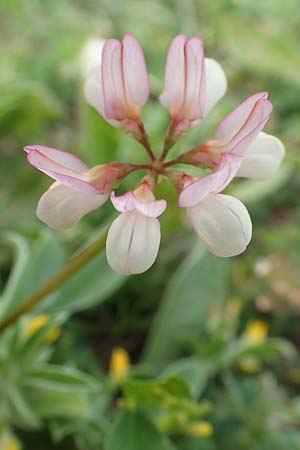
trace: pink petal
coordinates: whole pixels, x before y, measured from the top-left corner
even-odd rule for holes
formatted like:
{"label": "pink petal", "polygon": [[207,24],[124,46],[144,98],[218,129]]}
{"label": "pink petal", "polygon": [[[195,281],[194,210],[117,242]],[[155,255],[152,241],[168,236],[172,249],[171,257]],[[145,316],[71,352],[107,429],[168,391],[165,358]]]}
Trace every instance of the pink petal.
{"label": "pink petal", "polygon": [[133,105],[143,106],[148,99],[150,91],[150,84],[143,52],[138,42],[135,37],[127,33],[122,41],[123,47],[123,71],[125,88],[128,102]]}
{"label": "pink petal", "polygon": [[131,211],[136,208],[135,207],[135,200],[132,191],[126,192],[125,194],[118,196],[116,196],[113,190],[110,197],[113,204],[113,205],[117,211],[122,212],[127,212]]}
{"label": "pink petal", "polygon": [[102,56],[102,78],[104,97],[104,103],[105,117],[114,120],[121,120],[125,118],[128,107],[126,96],[123,76],[122,57],[122,44],[117,40],[113,39],[109,39],[104,45]]}
{"label": "pink petal", "polygon": [[218,125],[216,133],[216,139],[224,143],[225,144],[231,141],[241,128],[247,120],[253,109],[257,101],[267,99],[268,95],[267,91],[255,94],[247,99],[242,103],[233,111]]}
{"label": "pink petal", "polygon": [[88,170],[88,166],[82,161],[73,154],[56,149],[40,145],[29,145],[24,148],[25,152],[29,153],[36,150],[41,154],[45,156],[64,167],[70,169],[81,172],[84,172]]}
{"label": "pink petal", "polygon": [[30,150],[28,153],[27,158],[30,164],[39,170],[52,178],[73,189],[77,191],[84,192],[92,194],[97,194],[99,193],[98,189],[84,180],[84,176],[79,172],[67,168],[61,165],[50,159],[43,154],[36,150]]}
{"label": "pink petal", "polygon": [[223,153],[221,156],[220,163],[217,171],[201,178],[189,185],[180,193],[179,200],[179,207],[190,207],[199,204],[210,193],[214,193],[221,192],[232,180],[236,176],[237,172],[241,165],[243,160],[241,156],[230,153]]}
{"label": "pink petal", "polygon": [[37,207],[37,215],[39,219],[55,230],[61,230],[69,228],[79,221],[81,217],[89,212],[98,208],[105,202],[108,196],[100,194],[96,195],[76,191],[55,181],[43,195],[40,200]]}
{"label": "pink petal", "polygon": [[243,155],[247,150],[249,146],[257,136],[264,127],[271,115],[273,110],[273,104],[268,100],[259,100],[254,107],[248,119],[237,135],[233,138],[230,144],[230,151],[233,151],[234,153]]}
{"label": "pink petal", "polygon": [[201,203],[193,207],[187,208],[187,214],[195,230],[199,237],[213,254],[223,257],[229,257],[237,255],[241,253],[245,250],[251,239],[252,233],[252,223],[248,212],[245,206],[237,199],[231,196],[219,194],[209,194]]}
{"label": "pink petal", "polygon": [[172,115],[177,114],[177,113],[184,102],[185,90],[185,53],[184,48],[187,40],[184,35],[179,35],[174,38],[169,47],[166,61],[165,72],[165,89],[159,98],[162,105],[169,109]]}
{"label": "pink petal", "polygon": [[160,226],[159,221],[155,218],[147,217],[136,211],[123,213],[113,222],[109,230],[106,247],[107,260],[112,269],[124,275],[138,274],[146,271],[152,266],[156,259],[158,253],[160,242]]}
{"label": "pink petal", "polygon": [[204,116],[205,96],[205,76],[204,53],[202,40],[198,38],[192,38],[187,41],[185,46],[186,72],[184,105],[180,114],[183,119],[200,120]]}
{"label": "pink petal", "polygon": [[133,192],[130,191],[122,195],[117,197],[113,191],[111,194],[111,200],[115,208],[120,212],[128,212],[134,209],[138,211],[145,216],[150,217],[157,217],[161,215],[165,211],[167,204],[164,199],[160,200],[156,200],[148,202],[142,202],[137,199]]}

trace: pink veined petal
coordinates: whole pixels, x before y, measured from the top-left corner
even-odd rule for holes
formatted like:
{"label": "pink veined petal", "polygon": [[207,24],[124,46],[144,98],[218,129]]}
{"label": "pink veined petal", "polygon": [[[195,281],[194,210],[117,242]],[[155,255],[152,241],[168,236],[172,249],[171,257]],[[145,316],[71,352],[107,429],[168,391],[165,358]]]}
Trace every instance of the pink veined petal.
{"label": "pink veined petal", "polygon": [[242,157],[231,153],[223,153],[221,156],[219,167],[216,172],[215,172],[203,177],[189,185],[180,193],[179,200],[179,207],[191,207],[196,205],[203,201],[204,198],[210,193],[217,193],[225,189],[236,175],[242,163]]}
{"label": "pink veined petal", "polygon": [[154,263],[158,253],[160,242],[160,225],[157,219],[144,216],[136,211],[123,213],[113,222],[109,230],[106,247],[107,260],[112,269],[124,275],[138,274],[144,272],[150,268]]}
{"label": "pink veined petal", "polygon": [[217,103],[224,95],[227,89],[227,81],[225,73],[221,66],[218,62],[213,59],[205,58],[206,85],[206,96],[205,101],[204,116],[207,116]]}
{"label": "pink veined petal", "polygon": [[244,155],[244,154],[251,143],[255,139],[259,132],[263,129],[270,117],[273,111],[273,107],[272,103],[268,100],[259,100],[254,107],[248,119],[245,124],[237,134],[232,140],[229,146],[231,151],[237,154]]}
{"label": "pink veined petal", "polygon": [[201,203],[193,207],[187,208],[187,213],[192,225],[199,237],[213,254],[223,257],[229,257],[237,255],[241,253],[245,250],[251,239],[252,233],[252,223],[248,212],[245,206],[237,199],[231,196],[220,194],[209,194]]}
{"label": "pink veined petal", "polygon": [[127,212],[131,211],[136,208],[135,207],[135,199],[134,194],[130,191],[125,193],[125,194],[118,196],[116,196],[114,191],[113,190],[110,197],[113,204],[113,205],[117,211],[121,212]]}
{"label": "pink veined petal", "polygon": [[92,194],[99,194],[98,189],[88,182],[84,181],[84,177],[81,173],[67,168],[61,165],[50,159],[43,154],[35,150],[31,150],[33,151],[28,152],[27,159],[31,165],[52,178],[69,187],[75,190],[80,192],[84,192]]}
{"label": "pink veined petal", "polygon": [[24,147],[24,151],[29,154],[33,151],[37,151],[48,158],[66,168],[80,172],[84,172],[88,170],[88,166],[82,161],[74,155],[70,153],[59,150],[54,148],[48,147],[41,145],[29,145]]}
{"label": "pink veined petal", "polygon": [[143,214],[145,216],[155,218],[161,215],[165,210],[167,206],[167,202],[163,199],[150,202],[146,203],[141,202],[136,199],[135,200],[135,206],[136,210]]}
{"label": "pink veined petal", "polygon": [[114,192],[111,193],[111,200],[115,208],[120,212],[127,212],[131,211],[135,209],[145,216],[150,217],[157,217],[161,215],[165,211],[167,204],[164,199],[160,200],[156,200],[148,202],[141,202],[135,197],[134,193],[130,191],[120,196],[115,196]]}
{"label": "pink veined petal", "polygon": [[240,104],[238,107],[223,119],[218,126],[216,132],[216,139],[224,143],[225,144],[230,142],[238,132],[248,118],[255,105],[257,101],[267,99],[269,93],[265,92],[261,92],[253,95]]}
{"label": "pink veined petal", "polygon": [[204,115],[205,99],[206,88],[205,83],[205,74],[204,53],[202,40],[198,38],[191,38],[186,42],[185,49],[185,56],[186,74],[184,103],[180,115],[183,119],[198,120],[202,119]]}
{"label": "pink veined petal", "polygon": [[124,82],[128,103],[142,107],[148,99],[150,91],[150,84],[143,51],[135,37],[127,33],[122,41],[123,49],[123,66]]}
{"label": "pink veined petal", "polygon": [[123,74],[122,53],[122,46],[120,42],[114,39],[109,39],[104,45],[102,56],[102,78],[104,98],[104,104],[105,116],[110,120],[122,120],[126,117],[126,113],[128,109],[128,105],[126,97]]}
{"label": "pink veined petal", "polygon": [[37,207],[37,215],[39,219],[55,230],[61,230],[69,228],[79,221],[82,216],[99,207],[105,202],[108,196],[100,194],[96,195],[79,192],[57,182],[55,182],[50,187],[42,196]]}
{"label": "pink veined petal", "polygon": [[169,47],[166,61],[165,72],[165,87],[164,91],[159,98],[162,105],[170,110],[171,115],[176,115],[184,103],[185,89],[185,73],[186,69],[185,64],[185,53],[184,48],[187,40],[184,35],[179,35],[174,38]]}
{"label": "pink veined petal", "polygon": [[265,180],[270,178],[275,175],[280,165],[285,154],[285,149],[283,143],[277,137],[261,132],[248,148],[245,155],[241,166],[236,176],[251,178],[253,180]]}

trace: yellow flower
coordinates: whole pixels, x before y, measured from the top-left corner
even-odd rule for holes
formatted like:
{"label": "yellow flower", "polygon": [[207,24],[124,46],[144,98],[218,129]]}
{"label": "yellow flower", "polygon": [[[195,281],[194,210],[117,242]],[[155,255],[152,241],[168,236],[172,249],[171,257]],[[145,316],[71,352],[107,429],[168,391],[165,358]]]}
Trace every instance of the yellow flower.
{"label": "yellow flower", "polygon": [[113,350],[110,362],[110,373],[111,377],[116,381],[119,381],[124,378],[127,374],[130,367],[130,360],[129,356],[127,352],[124,348],[118,347]]}
{"label": "yellow flower", "polygon": [[[25,332],[28,337],[32,336],[36,333],[47,324],[49,320],[49,316],[45,314],[42,314],[35,317],[27,324]],[[61,333],[60,329],[56,327],[56,328],[51,329],[48,333],[45,338],[45,341],[49,344],[53,342],[59,337]]]}
{"label": "yellow flower", "polygon": [[268,335],[268,328],[269,330],[268,324],[263,321],[259,320],[256,320],[249,322],[246,329],[245,335],[248,341],[252,344],[259,344],[265,341]]}
{"label": "yellow flower", "polygon": [[5,432],[3,438],[0,437],[0,450],[21,450],[21,446],[18,440],[8,432],[9,433]]}
{"label": "yellow flower", "polygon": [[187,430],[187,433],[192,436],[197,437],[208,438],[212,436],[214,431],[211,423],[207,421],[201,421],[190,424]]}
{"label": "yellow flower", "polygon": [[234,297],[229,300],[226,306],[226,309],[229,316],[235,317],[239,315],[243,307],[242,302],[239,298]]}
{"label": "yellow flower", "polygon": [[244,357],[239,361],[239,365],[240,369],[246,373],[248,373],[250,374],[258,372],[261,366],[260,362],[254,357]]}
{"label": "yellow flower", "polygon": [[42,328],[47,324],[49,319],[48,316],[49,315],[39,315],[35,317],[27,324],[26,329],[26,334],[30,337]]}

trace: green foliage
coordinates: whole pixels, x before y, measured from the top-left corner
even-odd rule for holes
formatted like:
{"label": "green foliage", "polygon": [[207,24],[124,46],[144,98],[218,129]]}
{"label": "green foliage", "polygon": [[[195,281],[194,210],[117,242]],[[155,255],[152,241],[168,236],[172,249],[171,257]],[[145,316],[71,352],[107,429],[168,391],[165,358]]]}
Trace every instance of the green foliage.
{"label": "green foliage", "polygon": [[[83,99],[83,69],[80,65],[80,51],[89,37],[121,37],[127,30],[136,35],[144,47],[151,78],[152,97],[142,113],[154,150],[158,155],[169,119],[167,112],[153,101],[163,90],[163,65],[168,44],[175,34],[200,35],[206,44],[206,55],[221,62],[228,76],[228,94],[202,125],[194,129],[175,146],[171,156],[213,137],[216,124],[243,99],[255,92],[268,90],[275,107],[267,132],[278,135],[285,143],[287,154],[285,164],[273,180],[261,183],[239,181],[228,191],[247,203],[254,226],[254,237],[245,256],[229,260],[214,258],[191,240],[182,210],[177,209],[177,193],[162,181],[157,187],[156,196],[168,198],[168,210],[162,217],[162,248],[156,266],[145,274],[128,279],[112,272],[107,266],[104,252],[98,255],[35,310],[0,335],[0,448],[46,449],[101,450],[296,450],[300,449],[300,405],[299,310],[300,306],[299,259],[299,135],[300,61],[299,57],[300,15],[298,0],[222,0],[215,2],[210,0],[86,1],[57,0],[49,1],[3,0],[1,4],[0,143],[1,161],[0,227],[1,231],[0,274],[0,320],[6,318],[71,258],[75,249],[83,248],[105,223],[111,220],[112,209],[108,205],[84,218],[74,229],[59,234],[50,232],[35,217],[35,205],[48,184],[44,177],[30,168],[21,149],[25,144],[39,143],[74,152],[90,165],[117,159],[145,162],[142,147],[106,123]],[[117,381],[108,369],[110,354],[115,346],[126,347],[132,359],[132,368]],[[212,434],[193,433],[191,426],[207,421],[213,428]],[[258,319],[266,333],[250,338],[248,325]],[[137,182],[134,173],[126,182],[124,189],[130,189]],[[47,314],[36,329],[32,324],[41,314]]]}

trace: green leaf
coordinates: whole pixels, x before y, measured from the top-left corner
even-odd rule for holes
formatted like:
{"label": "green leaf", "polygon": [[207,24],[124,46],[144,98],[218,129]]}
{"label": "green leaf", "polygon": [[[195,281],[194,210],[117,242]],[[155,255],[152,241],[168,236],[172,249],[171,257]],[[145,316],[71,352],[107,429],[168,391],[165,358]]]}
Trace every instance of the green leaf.
{"label": "green leaf", "polygon": [[39,389],[51,390],[59,392],[74,392],[92,390],[97,390],[101,389],[101,385],[92,377],[74,368],[70,367],[47,364],[40,366],[29,373],[24,382],[25,386],[30,386]]}
{"label": "green leaf", "polygon": [[[31,245],[23,238],[16,234],[8,234],[6,240],[9,245],[12,245],[16,252],[16,263],[10,277],[1,299],[1,305],[0,316],[2,320],[15,310],[22,302],[44,284],[63,265],[64,259],[62,250],[57,240],[51,232],[46,232],[41,234],[39,238],[34,243],[33,249],[31,251],[32,243]],[[53,298],[56,294],[52,294]]]}
{"label": "green leaf", "polygon": [[198,336],[205,322],[208,309],[215,304],[219,304],[225,301],[227,297],[227,286],[230,264],[227,260],[215,257],[205,251],[202,245],[198,242],[189,256],[184,260],[172,277],[164,295],[149,336],[146,348],[145,359],[150,363],[160,364],[178,354],[186,342]]}
{"label": "green leaf", "polygon": [[44,418],[61,417],[75,417],[88,418],[90,413],[90,407],[89,396],[84,392],[76,392],[75,390],[71,392],[57,392],[54,390],[35,390],[29,392],[28,396],[32,409],[40,416]]}
{"label": "green leaf", "polygon": [[134,412],[124,411],[119,414],[113,429],[108,438],[105,450],[153,450],[174,450],[174,447],[170,443],[156,428],[146,416],[139,412]]}
{"label": "green leaf", "polygon": [[84,309],[100,304],[106,300],[126,281],[126,277],[120,275],[114,272],[108,265],[106,259],[105,252],[103,251],[82,268],[75,275],[65,282],[55,298],[53,298],[46,303],[43,308],[47,313],[67,310],[72,311]]}
{"label": "green leaf", "polygon": [[151,381],[129,380],[123,384],[123,390],[127,399],[141,406],[149,406],[167,408],[178,403],[182,400],[191,400],[191,393],[186,383],[179,378],[172,377],[163,380]]}
{"label": "green leaf", "polygon": [[196,358],[189,357],[191,358],[183,358],[178,360],[166,367],[162,374],[163,377],[168,377],[175,376],[181,378],[188,385],[191,392],[194,398],[197,398],[206,386],[208,378],[212,371],[212,366],[209,362],[201,361]]}

